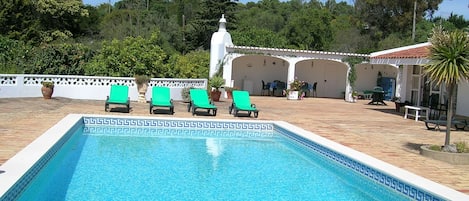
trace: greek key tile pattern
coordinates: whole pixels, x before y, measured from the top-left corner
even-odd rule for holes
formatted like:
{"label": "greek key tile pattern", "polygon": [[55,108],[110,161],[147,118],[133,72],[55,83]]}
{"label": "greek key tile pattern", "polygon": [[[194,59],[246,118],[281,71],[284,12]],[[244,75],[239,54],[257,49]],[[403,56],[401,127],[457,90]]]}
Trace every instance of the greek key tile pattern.
{"label": "greek key tile pattern", "polygon": [[79,129],[83,128],[83,133],[90,135],[136,136],[139,137],[178,137],[182,136],[197,137],[210,137],[263,138],[268,138],[277,137],[279,133],[295,142],[303,145],[309,149],[319,153],[328,158],[374,181],[390,188],[413,200],[424,200],[439,201],[443,199],[376,170],[349,158],[343,155],[295,134],[279,126],[269,123],[235,122],[211,121],[196,121],[153,119],[115,118],[93,117],[83,117],[83,122],[79,122],[36,163],[9,191],[0,198],[0,200],[15,200],[27,185],[50,159],[73,134]]}
{"label": "greek key tile pattern", "polygon": [[264,131],[242,130],[232,130],[210,129],[182,129],[168,128],[130,127],[115,127],[93,126],[85,126],[83,132],[84,135],[111,136],[121,136],[144,137],[179,137],[202,138],[208,138],[206,137],[215,138],[256,138],[261,139],[272,138],[275,136],[273,132]]}
{"label": "greek key tile pattern", "polygon": [[118,127],[126,126],[135,127],[162,128],[185,129],[212,129],[235,130],[254,131],[258,132],[262,132],[266,131],[273,132],[273,123],[257,123],[245,122],[211,121],[201,121],[193,120],[195,121],[177,120],[149,119],[136,119],[116,118],[94,117],[83,117],[84,124],[88,126],[120,126]]}
{"label": "greek key tile pattern", "polygon": [[390,188],[396,191],[413,200],[438,201],[442,201],[443,199],[423,190],[399,180],[384,173],[376,170],[365,165],[357,161],[351,159],[343,155],[311,141],[295,134],[285,129],[278,126],[275,126],[274,130],[279,133],[294,141],[303,145],[314,151],[319,153],[328,158],[370,179],[382,185],[388,186]]}

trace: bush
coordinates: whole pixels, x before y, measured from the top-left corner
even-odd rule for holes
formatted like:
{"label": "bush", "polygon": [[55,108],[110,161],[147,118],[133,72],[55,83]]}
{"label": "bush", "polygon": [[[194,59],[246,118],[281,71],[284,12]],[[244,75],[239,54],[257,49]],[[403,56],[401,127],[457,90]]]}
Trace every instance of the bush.
{"label": "bush", "polygon": [[35,48],[32,54],[30,67],[25,69],[25,73],[30,74],[43,74],[66,75],[83,75],[85,71],[84,68],[84,64],[88,62],[93,57],[93,53],[91,49],[86,46],[82,44],[78,43],[70,44],[64,43],[62,44],[47,44],[40,47]]}
{"label": "bush", "polygon": [[145,39],[141,37],[128,37],[123,40],[104,41],[101,49],[98,54],[94,57],[90,63],[85,66],[85,75],[102,76],[130,77],[136,75],[147,75],[151,77],[165,77],[163,76],[168,70],[164,62],[167,56],[157,44],[158,35],[154,34],[150,39]]}

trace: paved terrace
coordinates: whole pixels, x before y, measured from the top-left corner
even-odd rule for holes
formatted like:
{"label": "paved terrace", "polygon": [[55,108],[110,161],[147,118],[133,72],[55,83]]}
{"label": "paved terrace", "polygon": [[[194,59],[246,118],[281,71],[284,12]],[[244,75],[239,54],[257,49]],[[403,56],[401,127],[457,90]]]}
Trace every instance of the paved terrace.
{"label": "paved terrace", "polygon": [[[394,165],[467,194],[469,194],[469,165],[453,165],[423,157],[419,155],[418,147],[423,144],[444,144],[445,131],[428,131],[422,121],[417,122],[410,119],[403,119],[403,114],[395,112],[393,103],[389,102],[388,106],[367,105],[367,100],[360,100],[356,103],[350,103],[337,99],[309,98],[299,101],[292,101],[282,97],[251,97],[251,101],[260,109],[259,120],[283,120],[317,134],[387,162]],[[78,100],[57,97],[50,100],[39,98],[0,99],[0,164],[2,164],[69,113],[143,116],[156,116],[173,117],[165,114],[149,115],[148,104],[131,102],[132,111],[128,114],[116,111],[108,113],[104,112],[104,101]],[[215,104],[219,107],[217,116],[193,116],[187,112],[187,103],[175,102],[175,117],[234,119],[228,112],[229,99]],[[469,131],[452,131],[452,141],[464,141],[469,142]],[[255,119],[246,117],[239,117],[235,119]]]}

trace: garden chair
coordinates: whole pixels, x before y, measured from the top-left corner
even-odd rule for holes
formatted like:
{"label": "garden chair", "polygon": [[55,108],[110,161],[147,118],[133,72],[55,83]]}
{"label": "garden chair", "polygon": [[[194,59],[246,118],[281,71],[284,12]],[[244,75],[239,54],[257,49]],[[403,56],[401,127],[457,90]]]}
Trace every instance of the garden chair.
{"label": "garden chair", "polygon": [[109,110],[109,104],[125,105],[128,114],[130,111],[130,97],[128,96],[129,90],[128,86],[124,85],[111,85],[110,94],[107,98],[105,104],[105,111],[108,112]]}
{"label": "garden chair", "polygon": [[154,107],[158,107],[169,108],[169,114],[174,114],[174,105],[170,95],[170,88],[166,87],[156,87],[156,86],[152,88],[152,94],[151,99],[149,103],[150,114],[155,114]]}
{"label": "garden chair", "polygon": [[208,114],[210,114],[210,111],[213,111],[213,116],[216,116],[217,110],[217,108],[212,102],[209,98],[206,90],[202,89],[190,89],[190,97],[191,99],[190,103],[188,107],[188,112],[190,112],[192,107],[192,115],[195,115],[196,110],[199,109],[207,109]]}
{"label": "garden chair", "polygon": [[254,113],[254,117],[257,118],[258,116],[258,112],[259,112],[255,105],[256,104],[251,104],[249,93],[248,91],[244,91],[236,90],[238,91],[233,91],[233,100],[232,104],[229,108],[229,113],[235,115],[233,116],[238,116],[238,112],[241,111],[247,111],[249,116],[251,116],[251,113]]}

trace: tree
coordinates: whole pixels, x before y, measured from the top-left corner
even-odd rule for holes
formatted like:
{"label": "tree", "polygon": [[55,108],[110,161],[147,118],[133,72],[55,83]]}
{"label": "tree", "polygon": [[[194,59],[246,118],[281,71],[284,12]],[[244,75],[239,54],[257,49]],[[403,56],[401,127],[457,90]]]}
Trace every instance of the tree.
{"label": "tree", "polygon": [[378,41],[386,37],[393,32],[401,32],[407,30],[411,31],[412,27],[414,10],[414,2],[417,2],[416,17],[416,21],[417,23],[424,20],[425,14],[429,14],[431,16],[433,12],[437,9],[442,0],[402,0],[398,1],[380,0],[356,0],[355,3],[356,15],[360,22],[373,37]]}
{"label": "tree", "polygon": [[209,49],[210,45],[211,35],[216,31],[219,24],[219,20],[223,13],[227,19],[228,23],[228,29],[234,30],[233,27],[236,23],[236,19],[233,11],[237,8],[237,3],[230,0],[203,0],[202,3],[203,5],[194,20],[188,23],[188,26],[186,30],[187,41],[192,50],[200,48]]}
{"label": "tree", "polygon": [[329,11],[325,9],[305,8],[293,14],[284,29],[283,32],[288,39],[290,40],[289,43],[300,49],[315,50],[327,50],[331,43],[330,41],[333,35],[333,31],[331,26],[331,22],[332,18]]}
{"label": "tree", "polygon": [[445,31],[440,27],[436,27],[433,31],[430,41],[432,45],[430,49],[430,63],[424,65],[425,75],[427,75],[429,79],[439,84],[445,84],[448,95],[448,105],[445,142],[445,147],[447,151],[450,141],[451,121],[453,116],[454,92],[458,83],[464,80],[469,80],[469,38],[467,33],[457,30],[450,32]]}
{"label": "tree", "polygon": [[210,56],[208,51],[202,51],[192,51],[187,54],[183,55],[173,55],[170,60],[169,65],[174,67],[169,69],[169,73],[168,77],[187,78],[208,78],[209,74],[209,61]]}
{"label": "tree", "polygon": [[140,37],[128,37],[123,40],[113,40],[110,42],[103,42],[102,48],[99,52],[85,67],[85,75],[107,76],[128,77],[132,77],[135,75],[147,75],[153,77],[164,77],[164,75],[168,70],[164,62],[167,58],[166,54],[158,44],[159,33],[155,32],[151,38],[147,39]]}
{"label": "tree", "polygon": [[252,28],[244,31],[236,30],[231,32],[232,37],[235,42],[236,40],[236,45],[245,46],[267,47],[274,48],[286,48],[288,43],[285,37],[270,30],[257,28]]}

